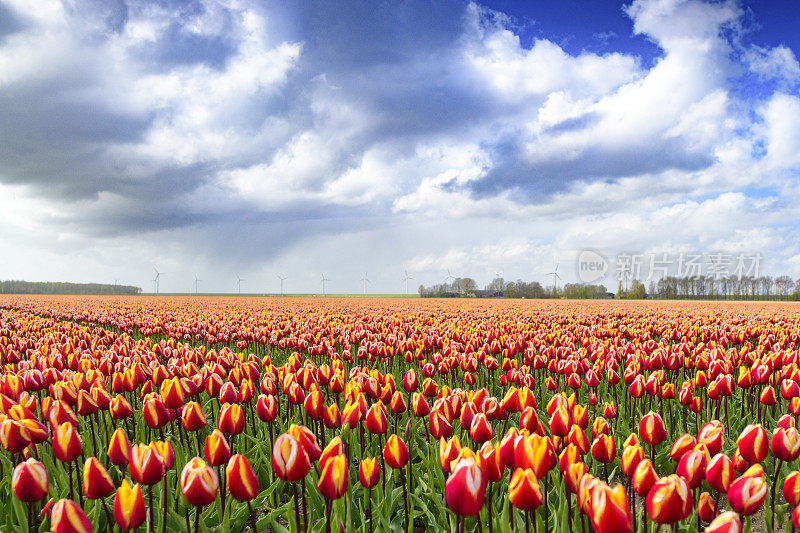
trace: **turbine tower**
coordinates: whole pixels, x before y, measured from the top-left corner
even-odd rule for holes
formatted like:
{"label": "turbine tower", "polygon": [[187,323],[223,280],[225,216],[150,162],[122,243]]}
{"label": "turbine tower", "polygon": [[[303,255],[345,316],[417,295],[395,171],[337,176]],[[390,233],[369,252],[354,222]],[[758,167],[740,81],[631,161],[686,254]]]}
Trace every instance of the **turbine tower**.
{"label": "turbine tower", "polygon": [[241,294],[241,285],[242,281],[246,281],[244,279],[240,278],[241,277],[237,274],[236,273],[237,282],[237,286],[238,294]]}
{"label": "turbine tower", "polygon": [[557,262],[555,268],[553,272],[546,273],[546,275],[553,275],[554,285],[554,295],[557,294],[557,279],[562,279],[558,274],[557,272],[559,264]]}
{"label": "turbine tower", "polygon": [[445,278],[445,282],[448,283],[455,279],[452,275],[449,268],[448,270],[447,268],[447,275]]}
{"label": "turbine tower", "polygon": [[365,272],[365,274],[363,278],[361,278],[361,280],[363,283],[363,295],[366,296],[367,284],[370,281],[367,276],[367,272]]}
{"label": "turbine tower", "polygon": [[280,281],[280,294],[283,295],[284,293],[284,287],[283,282],[288,278],[285,276],[277,275],[277,276]]}
{"label": "turbine tower", "polygon": [[321,279],[322,288],[323,292],[323,296],[327,295],[326,294],[326,287],[325,285],[326,281],[330,281],[329,279],[325,277],[324,273],[323,272]]}
{"label": "turbine tower", "polygon": [[159,272],[155,266],[153,266],[154,270],[156,274],[153,280],[154,286],[154,293],[157,294],[159,293],[160,283],[160,277],[161,273]]}
{"label": "turbine tower", "polygon": [[407,270],[404,270],[404,276],[403,280],[405,283],[405,294],[407,295],[409,294],[408,283],[409,280],[414,278],[409,276]]}
{"label": "turbine tower", "polygon": [[198,292],[198,285],[199,281],[201,281],[196,274],[195,277],[195,293],[197,296]]}

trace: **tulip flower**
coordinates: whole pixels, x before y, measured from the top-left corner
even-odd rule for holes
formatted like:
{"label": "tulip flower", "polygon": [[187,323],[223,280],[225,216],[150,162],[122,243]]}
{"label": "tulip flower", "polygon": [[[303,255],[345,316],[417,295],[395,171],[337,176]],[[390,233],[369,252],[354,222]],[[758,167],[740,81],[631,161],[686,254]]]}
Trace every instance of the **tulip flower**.
{"label": "tulip flower", "polygon": [[785,462],[790,462],[795,460],[800,454],[800,433],[793,427],[785,428],[779,427],[773,433],[771,444],[772,453],[778,459]]}
{"label": "tulip flower", "polygon": [[205,413],[199,403],[195,401],[191,401],[184,405],[181,412],[181,421],[187,432],[196,432],[203,428],[207,425],[207,421]]}
{"label": "tulip flower", "polygon": [[113,493],[115,488],[114,483],[107,471],[96,457],[91,457],[84,463],[83,478],[83,488],[85,496],[90,500],[94,500],[106,497]]}
{"label": "tulip flower", "polygon": [[200,508],[211,503],[216,499],[219,488],[217,475],[211,467],[201,458],[195,457],[186,464],[180,476],[181,491],[186,501],[191,505]]}
{"label": "tulip flower", "polygon": [[766,432],[763,427],[757,424],[750,424],[744,428],[737,441],[737,448],[743,458],[751,464],[760,463],[767,456],[769,449],[769,439]]}
{"label": "tulip flower", "polygon": [[533,470],[529,469],[517,468],[512,475],[509,485],[509,501],[515,507],[526,512],[534,510],[542,504],[543,500],[543,496],[542,491]]}
{"label": "tulip flower", "polygon": [[663,421],[660,415],[651,411],[642,418],[639,425],[639,432],[640,436],[645,443],[651,446],[656,446],[662,442],[667,436]]}
{"label": "tulip flower", "polygon": [[492,439],[493,435],[493,430],[487,419],[485,414],[479,412],[473,419],[470,428],[470,436],[474,442],[481,444]]}
{"label": "tulip flower", "polygon": [[206,437],[204,447],[204,455],[208,464],[213,467],[218,467],[224,465],[230,460],[231,454],[231,449],[224,435],[216,428],[211,434]]}
{"label": "tulip flower", "polygon": [[251,501],[256,498],[259,492],[259,484],[258,479],[249,462],[245,456],[236,453],[230,460],[226,468],[226,482],[227,490],[233,498],[239,501],[243,501],[247,503],[253,533],[258,531],[252,506]]}
{"label": "tulip flower", "polygon": [[727,511],[717,516],[705,529],[705,533],[742,533],[743,530],[741,521],[738,514],[732,511]]}
{"label": "tulip flower", "polygon": [[486,481],[474,458],[466,457],[457,461],[453,467],[451,473],[446,482],[445,493],[447,506],[459,516],[476,516],[483,506],[485,498],[485,485]]}
{"label": "tulip flower", "polygon": [[47,472],[45,467],[42,463],[31,458],[18,464],[14,470],[11,483],[12,489],[16,498],[22,502],[29,503],[39,501],[45,497],[49,490],[49,481]]}
{"label": "tulip flower", "polygon": [[237,403],[231,404],[224,404],[220,409],[218,420],[218,426],[222,433],[234,436],[243,432],[245,423],[244,412],[241,406]]}
{"label": "tulip flower", "polygon": [[381,477],[378,462],[375,458],[364,458],[359,465],[359,481],[362,486],[367,489],[367,516],[370,526],[370,531],[373,531],[372,518],[371,488],[377,484]]}
{"label": "tulip flower", "polygon": [[638,465],[644,458],[644,449],[638,444],[636,445],[624,447],[621,457],[621,469],[624,475],[629,478],[632,478],[635,470]]}
{"label": "tulip flower", "polygon": [[601,483],[591,491],[590,516],[595,533],[631,533],[633,529],[632,519],[628,499],[624,489],[620,484],[613,489],[609,488],[605,483]]}
{"label": "tulip flower", "polygon": [[600,434],[594,441],[591,446],[592,457],[597,461],[606,465],[611,462],[616,458],[616,445],[613,437],[605,434]]}
{"label": "tulip flower", "polygon": [[650,519],[660,524],[671,524],[684,519],[690,514],[693,507],[693,496],[685,480],[680,476],[673,474],[659,480],[651,487],[646,500],[646,508]]}
{"label": "tulip flower", "polygon": [[743,475],[732,483],[729,488],[727,493],[728,501],[732,509],[737,512],[744,515],[750,515],[755,513],[760,510],[767,496],[767,485],[763,477],[755,475]]}
{"label": "tulip flower", "polygon": [[782,492],[785,499],[791,507],[797,507],[800,503],[800,472],[796,471],[792,471],[786,478],[782,488]]}
{"label": "tulip flower", "polygon": [[641,460],[633,472],[632,483],[634,490],[638,495],[643,497],[647,496],[654,485],[658,481],[658,477],[652,463],[649,459]]}
{"label": "tulip flower", "polygon": [[107,456],[112,464],[119,466],[128,466],[131,447],[126,434],[123,428],[119,427],[113,433],[109,443],[109,447],[107,452]]}
{"label": "tulip flower", "polygon": [[319,459],[319,463],[320,467],[324,468],[326,462],[336,456],[345,453],[345,448],[344,444],[339,436],[335,436],[329,443],[323,451]]}
{"label": "tulip flower", "polygon": [[694,448],[698,441],[691,435],[687,434],[683,434],[676,439],[673,443],[670,450],[670,456],[673,461],[679,462],[682,456],[689,451]]}
{"label": "tulip flower", "polygon": [[155,449],[148,445],[144,444],[138,444],[133,446],[130,452],[129,465],[131,476],[136,483],[149,486],[158,483],[164,477],[165,471],[165,463]]}
{"label": "tulip flower", "polygon": [[[297,438],[288,433],[284,433],[275,440],[272,453],[272,463],[273,469],[280,479],[289,482],[294,482],[304,479],[310,470],[311,466],[309,457],[305,449]],[[297,494],[297,485],[293,484],[295,508],[295,516],[297,529],[300,530],[299,505]]]}
{"label": "tulip flower", "polygon": [[698,503],[698,517],[704,522],[711,522],[716,515],[716,503],[708,492],[703,492],[700,496]]}
{"label": "tulip flower", "polygon": [[691,450],[682,456],[676,470],[676,474],[682,477],[687,483],[691,489],[697,488],[701,483],[705,477],[707,462],[706,456],[703,452],[696,450]]}
{"label": "tulip flower", "polygon": [[93,529],[91,522],[81,507],[72,500],[65,499],[61,499],[53,505],[50,516],[52,533],[92,533]]}
{"label": "tulip flower", "polygon": [[387,432],[388,425],[388,421],[386,413],[382,403],[380,402],[372,405],[367,412],[365,419],[365,426],[371,433],[381,435]]}
{"label": "tulip flower", "polygon": [[132,488],[127,479],[123,479],[121,486],[117,490],[114,501],[114,516],[116,524],[124,531],[136,530],[146,519],[146,509],[143,494],[140,485],[136,483]]}
{"label": "tulip flower", "polygon": [[312,461],[317,461],[321,455],[322,451],[317,442],[316,436],[305,426],[291,425],[287,433],[288,433],[296,438],[306,452],[311,462]]}
{"label": "tulip flower", "polygon": [[335,500],[341,498],[346,491],[348,479],[347,470],[347,459],[345,455],[341,454],[331,459],[327,462],[322,470],[317,486],[320,493],[329,500]]}
{"label": "tulip flower", "polygon": [[4,450],[13,455],[19,453],[31,443],[31,436],[29,430],[21,422],[11,419],[5,419],[0,424],[0,443]]}
{"label": "tulip flower", "polygon": [[707,482],[711,487],[720,492],[726,492],[734,478],[735,474],[734,468],[732,460],[722,453],[717,453],[708,463],[706,469],[705,478]]}

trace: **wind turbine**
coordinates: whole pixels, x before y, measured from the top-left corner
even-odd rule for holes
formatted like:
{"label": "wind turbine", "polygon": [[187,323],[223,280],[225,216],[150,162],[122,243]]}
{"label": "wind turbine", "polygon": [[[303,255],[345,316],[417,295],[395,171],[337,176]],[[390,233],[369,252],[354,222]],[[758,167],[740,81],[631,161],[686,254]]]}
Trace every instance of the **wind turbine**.
{"label": "wind turbine", "polygon": [[408,282],[410,279],[414,279],[414,278],[409,276],[407,270],[404,270],[404,276],[403,280],[405,283],[405,294],[408,295]]}
{"label": "wind turbine", "polygon": [[237,286],[238,294],[241,294],[241,282],[246,280],[240,278],[238,274],[236,274],[237,282]]}
{"label": "wind turbine", "polygon": [[195,276],[195,294],[198,294],[198,284],[200,280],[196,274]]}
{"label": "wind turbine", "polygon": [[560,263],[557,263],[553,272],[546,273],[546,275],[550,275],[551,274],[553,275],[554,283],[554,294],[557,294],[557,279],[561,279],[557,272],[559,264]]}
{"label": "wind turbine", "polygon": [[450,269],[447,269],[447,275],[445,278],[446,283],[455,279],[451,274]]}
{"label": "wind turbine", "polygon": [[325,286],[326,281],[330,281],[329,279],[325,277],[324,273],[323,272],[321,280],[323,292],[323,295],[326,295],[326,291]]}
{"label": "wind turbine", "polygon": [[366,295],[367,283],[370,282],[370,281],[367,276],[367,272],[365,272],[365,276],[360,280],[363,281],[363,293],[365,297]]}
{"label": "wind turbine", "polygon": [[494,272],[495,278],[501,278],[502,274],[502,271],[496,271]]}
{"label": "wind turbine", "polygon": [[155,266],[153,266],[154,270],[156,274],[153,280],[154,286],[154,293],[157,294],[159,293],[160,283],[160,277],[161,273],[159,272]]}
{"label": "wind turbine", "polygon": [[277,275],[277,276],[280,281],[280,292],[282,296],[284,293],[284,287],[283,283],[287,278],[287,277],[279,275]]}

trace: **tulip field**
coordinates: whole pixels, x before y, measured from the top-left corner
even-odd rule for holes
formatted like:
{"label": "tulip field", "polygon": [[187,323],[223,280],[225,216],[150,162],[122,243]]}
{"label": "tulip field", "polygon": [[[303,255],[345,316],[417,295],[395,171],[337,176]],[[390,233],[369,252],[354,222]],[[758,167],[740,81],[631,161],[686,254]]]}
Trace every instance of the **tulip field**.
{"label": "tulip field", "polygon": [[800,526],[800,433],[800,306],[776,303],[453,300],[341,298],[86,297],[0,296],[0,531],[303,532],[520,532],[791,531]]}

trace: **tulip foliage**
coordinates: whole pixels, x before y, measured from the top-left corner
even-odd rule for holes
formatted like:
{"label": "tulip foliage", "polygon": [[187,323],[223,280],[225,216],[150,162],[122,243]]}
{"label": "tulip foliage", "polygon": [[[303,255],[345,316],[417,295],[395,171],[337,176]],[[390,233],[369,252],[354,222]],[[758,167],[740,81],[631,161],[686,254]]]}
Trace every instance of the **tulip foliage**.
{"label": "tulip foliage", "polygon": [[800,433],[796,427],[800,410],[800,315],[792,307],[695,303],[360,300],[349,299],[93,298],[2,296],[0,302],[0,531],[290,531],[565,531],[626,532],[659,530],[740,532],[748,526],[774,531],[800,525]]}

